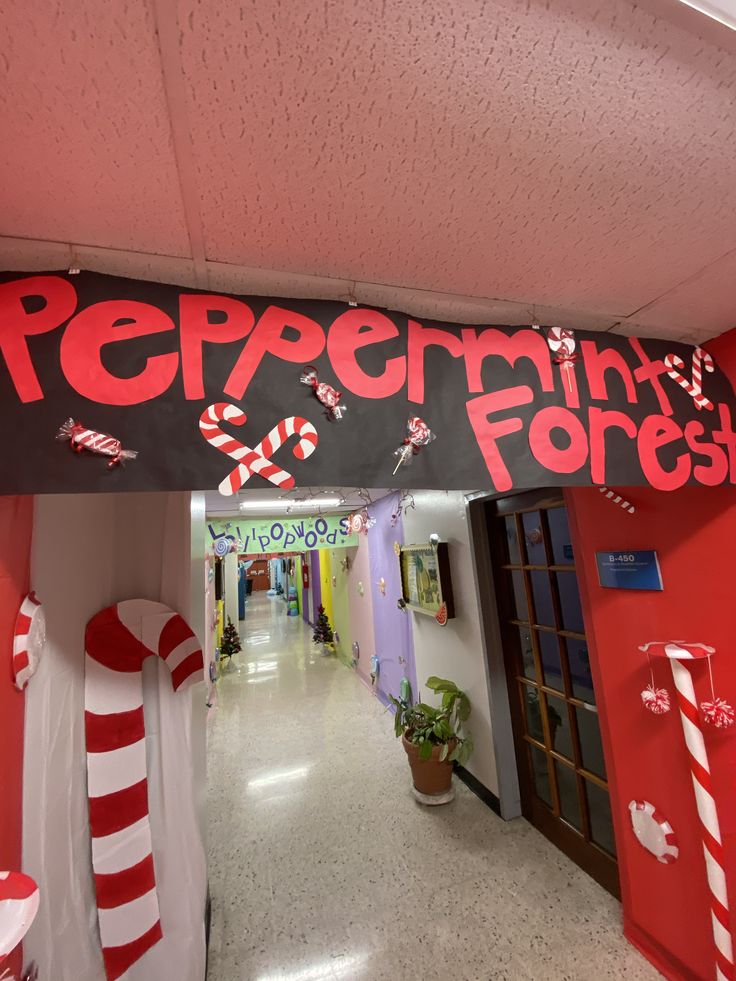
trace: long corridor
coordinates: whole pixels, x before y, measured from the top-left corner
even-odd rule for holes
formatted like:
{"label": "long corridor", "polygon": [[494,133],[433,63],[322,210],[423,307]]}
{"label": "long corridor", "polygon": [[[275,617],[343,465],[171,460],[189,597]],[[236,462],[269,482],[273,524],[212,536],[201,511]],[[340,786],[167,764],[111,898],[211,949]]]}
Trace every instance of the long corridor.
{"label": "long corridor", "polygon": [[213,721],[209,749],[209,851],[212,904],[209,981],[400,981],[404,979],[478,981],[584,981],[625,978],[634,981],[660,977],[621,936],[619,904],[523,820],[505,823],[456,779],[456,799],[448,806],[426,809],[412,799],[405,753],[393,735],[391,718],[352,672],[332,658],[320,658],[302,619],[286,617],[283,601],[259,595],[248,600],[243,650],[219,682],[219,707]]}

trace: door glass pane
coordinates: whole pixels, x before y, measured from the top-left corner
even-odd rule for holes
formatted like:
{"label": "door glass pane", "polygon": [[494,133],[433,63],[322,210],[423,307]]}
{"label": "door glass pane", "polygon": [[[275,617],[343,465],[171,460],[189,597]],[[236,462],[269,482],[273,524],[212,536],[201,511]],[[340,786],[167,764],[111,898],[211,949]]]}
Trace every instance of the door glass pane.
{"label": "door glass pane", "polygon": [[557,573],[557,581],[559,590],[563,629],[580,633],[584,633],[584,627],[577,580],[575,572]]}
{"label": "door glass pane", "polygon": [[588,800],[592,840],[612,855],[616,855],[615,843],[610,808],[610,802],[608,792],[589,781],[585,781]]}
{"label": "door glass pane", "polygon": [[519,629],[520,646],[522,659],[523,672],[525,676],[536,681],[536,674],[533,654],[531,634],[530,629],[521,627]]}
{"label": "door glass pane", "polygon": [[548,695],[547,700],[549,729],[550,727],[551,748],[570,759],[574,756],[573,751],[572,736],[567,709],[567,704],[563,699]]}
{"label": "door glass pane", "polygon": [[555,508],[547,511],[547,515],[553,554],[553,565],[571,565],[574,561],[570,534],[568,524],[566,508]]}
{"label": "door glass pane", "polygon": [[518,538],[516,528],[515,516],[507,516],[504,520],[505,533],[508,545],[509,564],[516,565],[522,564],[520,555]]}
{"label": "door glass pane", "polygon": [[535,614],[534,623],[555,627],[554,613],[549,575],[546,571],[537,570],[529,572]]}
{"label": "door glass pane", "polygon": [[569,638],[565,638],[565,642],[567,650],[568,660],[574,697],[595,705],[595,696],[591,674],[589,653],[586,641]]}
{"label": "door glass pane", "polygon": [[584,768],[605,779],[606,772],[597,713],[580,706],[576,706],[576,713],[582,764]]}
{"label": "door glass pane", "polygon": [[539,694],[538,689],[530,685],[522,684],[522,695],[524,702],[526,719],[527,733],[534,739],[541,743],[545,743],[539,701]]}
{"label": "door glass pane", "polygon": [[542,526],[541,514],[536,511],[523,514],[522,519],[527,558],[526,564],[535,565],[547,565]]}
{"label": "door glass pane", "polygon": [[582,827],[578,790],[577,778],[573,769],[555,760],[555,767],[560,805],[561,816],[578,830],[581,831]]}
{"label": "door glass pane", "polygon": [[538,797],[551,807],[551,799],[549,779],[546,753],[535,747],[531,746],[529,747],[532,763],[532,768],[536,793]]}
{"label": "door glass pane", "polygon": [[511,574],[514,597],[515,613],[516,620],[528,621],[529,617],[524,582],[524,574],[520,571],[513,571]]}
{"label": "door glass pane", "polygon": [[545,684],[563,692],[564,687],[562,677],[559,649],[559,642],[556,634],[544,631],[535,631],[536,636],[540,651]]}

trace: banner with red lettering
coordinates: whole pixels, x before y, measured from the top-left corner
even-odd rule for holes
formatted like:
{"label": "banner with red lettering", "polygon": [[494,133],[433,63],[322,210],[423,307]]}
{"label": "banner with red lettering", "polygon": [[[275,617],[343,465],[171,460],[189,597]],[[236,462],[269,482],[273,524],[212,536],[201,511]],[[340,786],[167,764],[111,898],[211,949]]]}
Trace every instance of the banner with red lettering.
{"label": "banner with red lettering", "polygon": [[691,482],[712,486],[736,482],[736,438],[732,426],[734,393],[728,380],[705,350],[674,342],[554,328],[465,326],[418,320],[404,314],[328,301],[228,296],[89,273],[77,275],[8,273],[0,276],[0,401],[4,433],[0,485],[1,494],[58,492],[220,488],[223,493],[266,486],[323,485],[512,490],[554,485],[648,485],[667,491]]}

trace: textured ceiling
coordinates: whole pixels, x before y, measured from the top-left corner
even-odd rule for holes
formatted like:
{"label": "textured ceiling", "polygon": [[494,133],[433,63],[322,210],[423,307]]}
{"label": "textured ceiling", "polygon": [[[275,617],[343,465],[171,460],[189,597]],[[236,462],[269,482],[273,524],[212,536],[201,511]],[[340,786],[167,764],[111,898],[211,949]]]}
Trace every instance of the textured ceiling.
{"label": "textured ceiling", "polygon": [[429,0],[368,4],[354,0],[217,0],[125,0],[111,5],[79,0],[74,5],[0,0],[6,44],[0,62],[2,131],[9,134],[0,163],[0,265],[29,269],[69,263],[109,272],[235,291],[343,297],[352,288],[361,301],[399,307],[419,315],[491,322],[553,322],[698,340],[736,325],[736,66],[728,30],[678,22],[676,0]]}

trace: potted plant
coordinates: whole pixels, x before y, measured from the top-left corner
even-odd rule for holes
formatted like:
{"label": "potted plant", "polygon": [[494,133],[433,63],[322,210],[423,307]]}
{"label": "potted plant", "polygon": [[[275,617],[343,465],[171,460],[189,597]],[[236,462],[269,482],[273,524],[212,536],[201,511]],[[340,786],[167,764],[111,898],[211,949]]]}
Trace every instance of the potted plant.
{"label": "potted plant", "polygon": [[451,788],[453,765],[455,761],[462,765],[468,760],[473,748],[471,736],[463,732],[463,725],[470,715],[471,708],[468,696],[451,681],[432,676],[426,682],[427,688],[441,696],[441,704],[437,707],[421,702],[414,703],[410,689],[407,699],[389,697],[396,710],[394,724],[396,737],[400,736],[409,761],[414,787],[422,800],[429,803],[443,803],[452,799]]}

